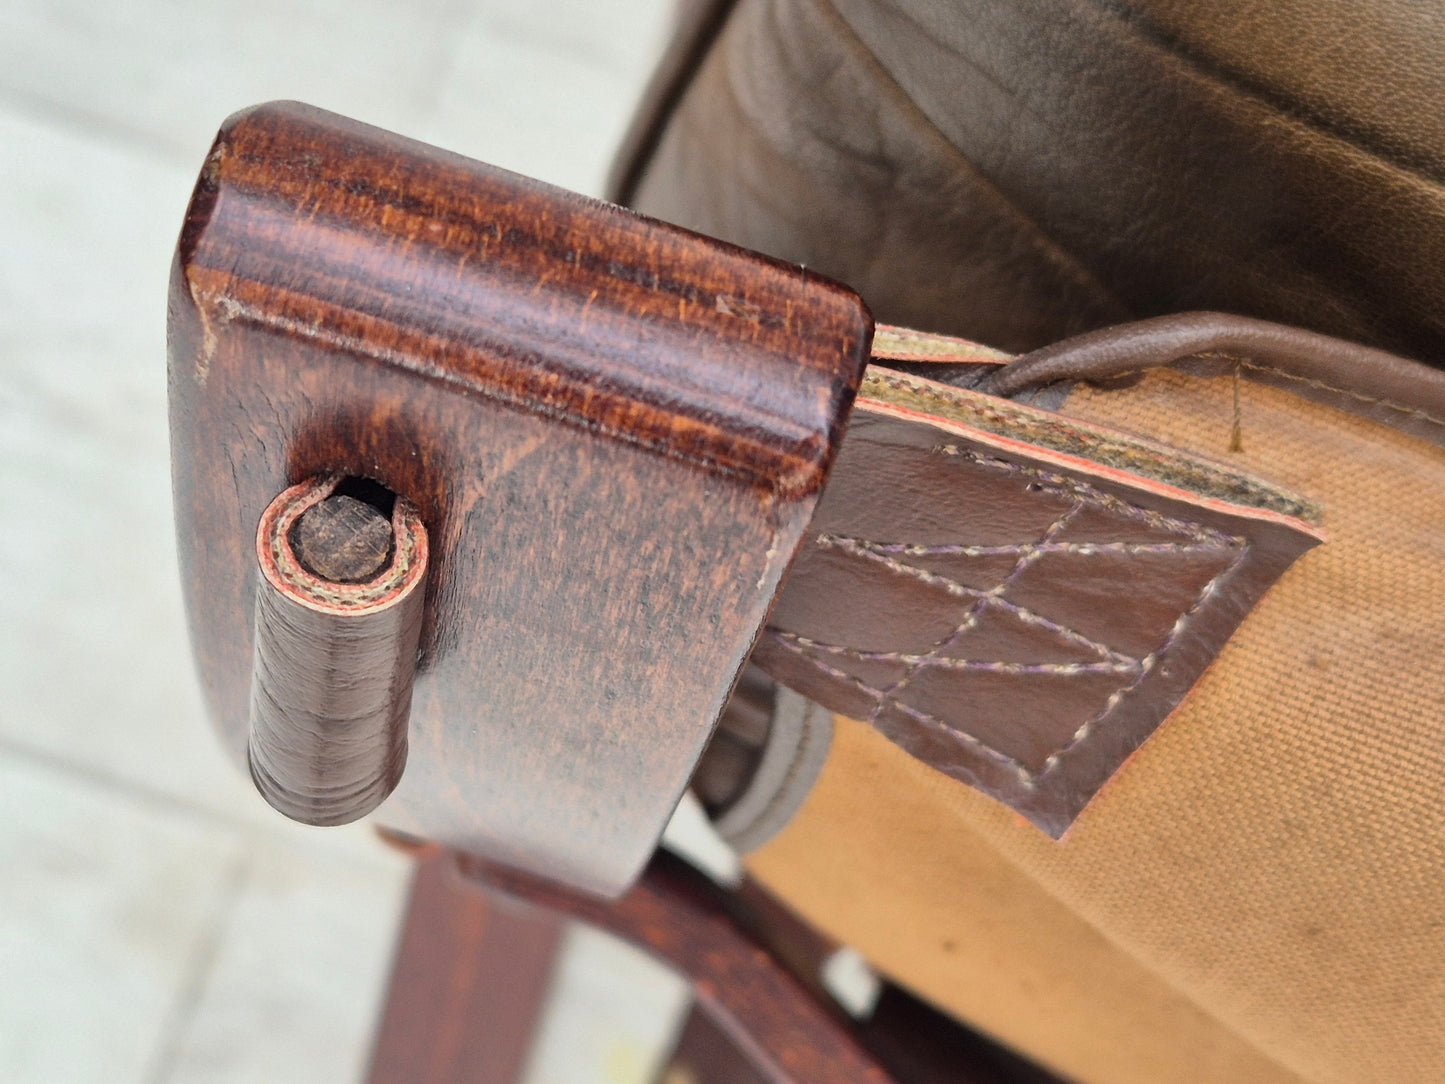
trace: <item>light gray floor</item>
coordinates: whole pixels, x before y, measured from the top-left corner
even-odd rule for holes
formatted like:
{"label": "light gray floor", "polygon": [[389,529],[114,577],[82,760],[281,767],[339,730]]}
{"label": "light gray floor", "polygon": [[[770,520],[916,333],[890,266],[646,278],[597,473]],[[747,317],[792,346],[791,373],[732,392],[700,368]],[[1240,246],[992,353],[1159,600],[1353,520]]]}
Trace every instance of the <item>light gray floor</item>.
{"label": "light gray floor", "polygon": [[[171,249],[190,187],[215,128],[231,110],[266,99],[296,98],[593,194],[666,30],[668,0],[2,0],[0,21],[0,508],[0,1082],[326,1082],[358,1079],[387,967],[408,867],[365,829],[305,830],[271,813],[219,753],[201,713],[182,623],[170,512],[164,376],[164,296]],[[613,1080],[636,1078],[626,1043],[611,1052]],[[580,1080],[582,1070],[537,1064],[535,1080]]]}

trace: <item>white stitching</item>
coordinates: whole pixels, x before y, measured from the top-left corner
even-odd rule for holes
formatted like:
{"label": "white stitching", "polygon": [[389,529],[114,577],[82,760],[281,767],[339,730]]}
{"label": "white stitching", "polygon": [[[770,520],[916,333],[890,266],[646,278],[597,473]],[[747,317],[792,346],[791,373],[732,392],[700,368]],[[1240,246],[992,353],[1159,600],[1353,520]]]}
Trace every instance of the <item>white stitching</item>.
{"label": "white stitching", "polygon": [[791,641],[806,649],[862,661],[896,661],[930,668],[1002,673],[1074,675],[1092,673],[1136,673],[1143,665],[1143,660],[1115,653],[1115,657],[1091,662],[1045,663],[1030,663],[961,659],[896,652],[875,652],[819,642],[792,632],[774,630],[777,636]]}
{"label": "white stitching", "polygon": [[1417,408],[1404,405],[1382,397],[1372,396],[1350,389],[1337,387],[1312,378],[1304,377],[1277,368],[1261,365],[1244,359],[1234,359],[1245,368],[1274,374],[1286,379],[1302,383],[1315,388],[1341,394],[1360,402],[1371,405],[1378,404],[1415,417],[1437,426],[1445,427],[1445,420]]}
{"label": "white stitching", "polygon": [[1027,543],[991,546],[958,544],[926,545],[907,543],[882,543],[855,537],[828,533],[818,536],[818,543],[826,545],[850,545],[869,549],[881,555],[899,555],[913,557],[946,556],[967,556],[972,557],[1007,556],[1035,550],[1041,553],[1065,553],[1081,555],[1118,554],[1208,553],[1235,549],[1233,545],[1202,541],[1146,543],[1124,542],[1075,542]]}
{"label": "white stitching", "polygon": [[963,458],[980,466],[1011,473],[1027,475],[1053,488],[1044,492],[1054,491],[1095,505],[1125,517],[1143,522],[1150,526],[1186,535],[1196,542],[1212,541],[1224,545],[1238,544],[1243,539],[1197,523],[1179,519],[1130,503],[1078,480],[1063,475],[989,456],[985,456],[953,444],[936,446],[935,450],[942,454]]}
{"label": "white stitching", "polygon": [[[938,651],[952,644],[962,635],[976,626],[985,609],[990,605],[1013,607],[1002,599],[1002,595],[1039,555],[1035,552],[1020,554],[1012,569],[994,588],[987,592],[978,593],[943,577],[935,577],[941,582],[948,585],[951,592],[955,587],[964,595],[973,594],[978,599],[953,632],[936,642],[921,660],[909,664],[903,675],[886,693],[889,702],[896,705],[899,692],[914,680],[927,659],[936,657]],[[1042,544],[1048,543],[1083,508],[1083,502],[1077,501],[1063,512],[1044,530],[1038,541]],[[868,557],[908,573],[920,571],[889,558],[869,553]],[[1102,657],[1107,657],[1108,649],[1079,634],[1073,634],[1092,650],[1099,652]],[[870,721],[875,721],[885,705],[880,700]],[[1058,626],[1058,634],[1068,636],[1070,631]]]}
{"label": "white stitching", "polygon": [[[1028,608],[1002,597],[1002,593],[1042,551],[1038,550],[1023,554],[1003,582],[988,590],[969,587],[943,575],[919,568],[878,553],[864,546],[836,544],[835,547],[861,558],[881,564],[897,574],[910,577],[940,588],[952,595],[977,599],[980,604],[969,611],[970,620],[958,627],[938,647],[942,647],[975,624],[986,606],[993,606],[1011,613],[1021,621],[1047,630],[1074,644],[1096,652],[1101,659],[1119,660],[1128,658],[1083,633],[1060,624]],[[818,543],[822,545],[824,536],[819,536]]]}
{"label": "white stitching", "polygon": [[[1408,406],[1387,398],[1371,395],[1352,389],[1338,386],[1313,378],[1303,376],[1272,366],[1264,365],[1229,352],[1216,350],[1199,352],[1186,357],[1227,360],[1248,370],[1272,374],[1289,381],[1300,383],[1317,389],[1341,395],[1367,405],[1382,405],[1404,414],[1409,415],[1436,426],[1445,427],[1445,419],[1415,407]],[[1117,379],[1128,376],[1149,375],[1161,371],[1160,366],[1128,370],[1109,374],[1109,379]]]}
{"label": "white stitching", "polygon": [[[942,720],[894,701],[891,706],[921,721],[944,731],[953,737],[974,748],[980,753],[1014,771],[1026,786],[1033,786],[1033,773],[1013,758],[990,746],[974,736],[951,726]],[[773,630],[774,640],[829,676],[847,682],[866,694],[881,702],[888,694],[866,683],[854,676],[831,666],[807,653],[804,649],[786,639],[786,634]]]}
{"label": "white stitching", "polygon": [[1143,669],[1133,682],[1115,691],[1108,699],[1103,709],[1080,726],[1066,743],[1047,758],[1036,777],[1041,778],[1053,770],[1069,752],[1085,740],[1094,725],[1112,712],[1122,697],[1135,688],[1151,670],[1160,657],[1165,655],[1182,634],[1187,624],[1216,592],[1218,585],[1234,572],[1244,560],[1248,551],[1247,546],[1240,551],[1235,560],[1207,583],[1192,606],[1178,618],[1160,648],[1143,659]]}
{"label": "white stitching", "polygon": [[[965,458],[980,466],[1036,478],[1033,490],[1074,498],[1076,503],[1053,521],[1036,542],[998,547],[958,545],[928,546],[912,543],[882,543],[835,534],[818,535],[816,544],[885,565],[889,570],[941,587],[949,593],[978,599],[958,627],[922,655],[887,652],[865,652],[839,645],[828,645],[783,630],[773,630],[776,641],[830,676],[848,682],[875,700],[874,724],[886,706],[943,731],[1014,771],[1024,786],[1031,788],[1085,742],[1096,724],[1112,712],[1124,696],[1139,686],[1180,638],[1190,622],[1248,556],[1249,539],[1137,506],[1070,477],[976,453],[953,444],[936,447],[938,453]],[[1236,550],[1234,559],[1205,585],[1189,608],[1178,617],[1159,649],[1138,660],[1003,598],[1002,594],[1032,562],[1045,552],[1099,553],[1194,552],[1209,553]],[[1135,673],[1135,679],[1113,691],[1102,709],[1079,726],[1065,744],[1048,756],[1038,772],[937,717],[898,701],[896,694],[926,667],[1025,674],[1038,673],[1068,676],[1087,673]],[[1023,664],[938,658],[937,653],[973,626],[989,605],[1002,607],[1026,622],[1036,624],[1100,654],[1097,663]],[[1120,516],[1186,535],[1189,543],[1055,543],[1052,538],[1086,505],[1098,506]],[[1017,555],[1018,559],[1004,580],[989,591],[966,587],[949,578],[899,561],[893,554],[909,556],[970,555]],[[861,660],[900,661],[909,665],[905,675],[888,690],[879,690],[816,657],[815,650]]]}

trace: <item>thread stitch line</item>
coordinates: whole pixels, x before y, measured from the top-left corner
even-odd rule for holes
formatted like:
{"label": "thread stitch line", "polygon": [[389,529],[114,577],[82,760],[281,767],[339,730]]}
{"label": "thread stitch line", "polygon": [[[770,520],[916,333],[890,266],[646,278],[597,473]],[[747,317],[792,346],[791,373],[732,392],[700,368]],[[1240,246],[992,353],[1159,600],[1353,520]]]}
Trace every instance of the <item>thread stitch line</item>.
{"label": "thread stitch line", "polygon": [[1093,662],[1047,663],[1030,663],[960,659],[895,652],[873,652],[818,642],[791,632],[779,631],[777,635],[810,650],[863,661],[895,661],[932,668],[1005,673],[1072,675],[1092,673],[1136,673],[1143,664],[1143,660],[1126,656]]}
{"label": "thread stitch line", "polygon": [[1002,584],[988,590],[969,587],[949,578],[873,552],[862,547],[840,545],[835,547],[860,558],[880,564],[897,574],[913,578],[940,588],[953,596],[977,599],[981,604],[968,612],[971,620],[961,625],[944,641],[936,646],[940,650],[976,623],[984,607],[993,606],[1010,613],[1023,622],[1049,631],[1073,644],[1095,652],[1101,660],[1121,661],[1128,658],[1085,634],[1058,623],[1028,608],[1002,597],[1002,593],[1032,561],[1023,557]]}
{"label": "thread stitch line", "polygon": [[[1030,771],[1013,758],[995,749],[968,733],[953,727],[942,720],[895,702],[893,706],[927,724],[943,731],[981,754],[1018,774],[1026,785],[1030,785]],[[783,634],[773,630],[774,639],[785,648],[794,653],[829,676],[851,685],[876,700],[885,699],[888,694],[847,673],[836,668],[811,655],[801,647],[788,641]]]}
{"label": "thread stitch line", "polygon": [[[956,642],[963,634],[976,626],[985,609],[990,605],[1013,607],[1001,597],[1018,578],[1038,557],[1038,553],[1021,553],[1010,572],[993,589],[981,595],[952,633],[935,643],[922,660],[908,665],[903,675],[887,692],[888,701],[897,705],[899,692],[913,681],[927,660],[936,657],[938,652]],[[1043,544],[1051,541],[1084,506],[1082,500],[1076,500],[1073,505],[1061,513],[1044,531],[1038,541]],[[869,558],[899,569],[913,569],[891,558],[868,554]],[[1082,636],[1089,648],[1107,658],[1108,649]],[[881,699],[875,708],[871,722],[875,722],[885,705]],[[962,588],[956,582],[939,577],[952,588]]]}
{"label": "thread stitch line", "polygon": [[1009,473],[1027,475],[1057,489],[1059,494],[1082,500],[1130,519],[1143,522],[1152,527],[1186,535],[1197,542],[1212,540],[1224,545],[1239,544],[1241,538],[1195,522],[1183,520],[1133,504],[1078,480],[1064,475],[990,456],[981,455],[954,443],[936,447],[939,453],[965,459],[978,465]]}
{"label": "thread stitch line", "polygon": [[1218,588],[1245,560],[1248,550],[1247,544],[1229,565],[1206,584],[1193,605],[1177,619],[1161,647],[1143,659],[1144,668],[1134,681],[1111,694],[1101,711],[1081,725],[1066,743],[1047,758],[1036,778],[1041,778],[1054,770],[1066,755],[1086,739],[1093,726],[1110,714],[1121,699],[1135,688],[1151,670],[1160,657],[1166,655],[1173,645],[1182,635],[1187,625],[1216,592]]}
{"label": "thread stitch line", "polygon": [[1445,427],[1445,420],[1418,408],[1407,406],[1386,398],[1370,395],[1350,389],[1337,387],[1316,379],[1302,376],[1269,366],[1262,365],[1242,359],[1234,359],[1246,369],[1269,373],[1322,390],[1333,392],[1369,405],[1382,405],[1397,411],[1420,419],[1436,426]]}
{"label": "thread stitch line", "polygon": [[819,536],[819,541],[826,545],[850,545],[870,550],[881,555],[914,557],[953,556],[981,557],[1014,555],[1028,551],[1076,554],[1086,556],[1108,554],[1180,554],[1221,552],[1231,550],[1232,546],[1211,542],[1146,543],[1124,542],[1075,542],[1025,543],[993,546],[960,544],[926,545],[907,543],[885,543],[849,536],[828,533]]}
{"label": "thread stitch line", "polygon": [[[1219,351],[1204,351],[1188,357],[1213,358],[1230,361],[1252,371],[1267,373],[1321,390],[1335,393],[1368,405],[1381,405],[1439,427],[1445,427],[1445,419],[1415,407],[1408,406],[1387,398],[1369,395],[1354,389],[1336,386],[1317,379],[1303,376],[1275,367],[1261,364],[1242,357]],[[1111,375],[1111,379],[1140,375],[1148,375],[1168,366],[1155,366],[1147,368],[1122,371]]]}
{"label": "thread stitch line", "polygon": [[[935,451],[969,460],[979,466],[1032,477],[1054,495],[1071,497],[1076,503],[1057,518],[1036,542],[996,547],[959,545],[928,546],[912,543],[882,543],[840,535],[819,535],[815,543],[881,564],[898,574],[914,577],[955,595],[977,599],[958,627],[922,655],[893,652],[866,652],[841,645],[824,644],[796,634],[773,629],[776,641],[833,678],[846,682],[876,701],[871,722],[888,706],[923,724],[942,731],[995,762],[1011,769],[1025,787],[1032,788],[1086,742],[1096,725],[1112,713],[1123,698],[1140,685],[1183,636],[1192,621],[1249,555],[1249,540],[1135,505],[1073,478],[977,453],[950,443]],[[1191,605],[1177,618],[1160,647],[1139,660],[1001,597],[1035,559],[1047,552],[1105,553],[1231,552],[1235,557],[1202,588]],[[1133,680],[1113,691],[1102,709],[1081,724],[1064,745],[1050,754],[1036,773],[1012,757],[930,713],[900,702],[896,694],[926,667],[1022,674],[1074,675],[1088,673],[1134,674]],[[1036,664],[941,658],[936,654],[973,627],[987,606],[1000,606],[1025,622],[1043,627],[1099,655],[1095,663]],[[1052,540],[1075,515],[1091,504],[1119,516],[1185,535],[1190,541],[1177,543],[1057,543]],[[988,591],[967,587],[947,577],[901,562],[896,556],[1017,555],[1018,559],[1004,580]],[[818,658],[818,652],[862,660],[901,661],[909,666],[902,678],[887,690],[878,689]]]}

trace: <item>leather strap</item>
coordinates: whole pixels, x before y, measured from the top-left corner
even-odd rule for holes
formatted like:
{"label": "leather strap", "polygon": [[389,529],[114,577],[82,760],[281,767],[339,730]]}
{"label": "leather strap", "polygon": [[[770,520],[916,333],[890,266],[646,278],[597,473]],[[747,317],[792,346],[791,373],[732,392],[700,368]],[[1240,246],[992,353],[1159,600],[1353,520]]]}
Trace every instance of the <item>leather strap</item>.
{"label": "leather strap", "polygon": [[1005,397],[1058,381],[1115,379],[1163,365],[1185,364],[1194,369],[1211,365],[1231,367],[1243,378],[1283,387],[1297,394],[1376,420],[1437,444],[1445,444],[1445,373],[1373,348],[1307,330],[1225,313],[1195,312],[1155,318],[1079,335],[1030,353],[1001,369],[991,369],[974,385],[978,390]]}
{"label": "leather strap", "polygon": [[[1215,314],[1194,314],[1096,333],[1018,360],[959,340],[882,327],[831,479],[753,659],[769,675],[831,709],[869,722],[924,762],[1005,802],[1058,838],[1094,795],[1183,699],[1254,605],[1297,558],[1322,541],[1319,507],[1262,479],[1137,437],[917,375],[932,368],[947,379],[1026,394],[1051,381],[1113,376],[1162,364],[1198,364],[1224,345],[1237,355],[1226,360],[1290,389],[1318,392],[1409,432],[1429,427],[1415,403],[1431,403],[1445,377],[1416,363],[1307,332]],[[881,355],[891,364],[914,363],[910,374],[878,364]]]}

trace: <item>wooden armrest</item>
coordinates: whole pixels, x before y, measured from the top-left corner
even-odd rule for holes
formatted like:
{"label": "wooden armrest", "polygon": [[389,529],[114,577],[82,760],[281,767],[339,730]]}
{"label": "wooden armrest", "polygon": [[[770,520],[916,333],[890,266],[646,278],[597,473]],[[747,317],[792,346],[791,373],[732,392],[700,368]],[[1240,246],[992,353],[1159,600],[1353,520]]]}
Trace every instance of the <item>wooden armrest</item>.
{"label": "wooden armrest", "polygon": [[[177,251],[168,303],[171,410],[177,523],[191,632],[211,713],[238,761],[245,758],[252,725],[258,566],[254,542],[263,511],[286,488],[324,475],[369,479],[415,506],[430,545],[405,771],[377,818],[391,827],[608,895],[626,887],[646,860],[691,774],[810,519],[868,355],[872,321],[852,291],[791,266],[298,104],[270,104],[236,114],[223,125],[195,190]],[[294,747],[270,759],[288,813],[309,819],[307,795],[326,796],[351,755],[346,714],[318,722],[315,706],[336,679],[321,654],[273,673],[264,695],[282,707],[266,724]]]}

